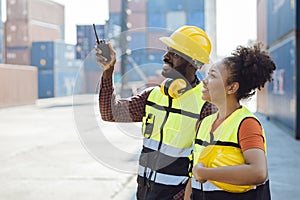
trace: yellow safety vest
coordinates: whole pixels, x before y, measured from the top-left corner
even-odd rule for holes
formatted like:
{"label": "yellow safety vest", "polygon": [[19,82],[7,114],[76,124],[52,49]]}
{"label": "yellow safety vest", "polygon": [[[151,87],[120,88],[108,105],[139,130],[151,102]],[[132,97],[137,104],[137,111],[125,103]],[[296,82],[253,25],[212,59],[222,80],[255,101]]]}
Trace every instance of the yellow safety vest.
{"label": "yellow safety vest", "polygon": [[[244,119],[249,118],[253,118],[257,119],[254,114],[250,112],[247,108],[243,107],[234,112],[218,126],[212,135],[211,129],[214,122],[218,116],[218,112],[203,119],[199,128],[197,136],[195,141],[195,145],[193,153],[193,163],[194,167],[199,161],[199,159],[208,167],[215,167],[233,165],[240,164],[244,163],[243,155],[239,144],[238,137],[238,133],[240,125]],[[208,181],[202,185],[204,191],[224,190],[230,192],[236,193],[245,192],[251,189],[255,188],[255,186],[237,186],[229,184],[212,181]],[[200,189],[201,185],[192,178],[192,188]],[[265,134],[263,129],[263,133],[264,141],[265,141]],[[266,141],[264,144],[266,150]]]}
{"label": "yellow safety vest", "polygon": [[202,98],[202,83],[201,83],[187,91],[179,97],[174,99],[162,93],[159,87],[155,87],[148,96],[145,111],[145,115],[143,118],[142,132],[144,136],[143,147],[142,154],[140,158],[139,175],[161,184],[170,185],[177,185],[188,180],[188,169],[189,161],[188,157],[191,155],[193,147],[192,147],[196,134],[195,127],[196,123],[200,117],[201,110],[205,102]]}

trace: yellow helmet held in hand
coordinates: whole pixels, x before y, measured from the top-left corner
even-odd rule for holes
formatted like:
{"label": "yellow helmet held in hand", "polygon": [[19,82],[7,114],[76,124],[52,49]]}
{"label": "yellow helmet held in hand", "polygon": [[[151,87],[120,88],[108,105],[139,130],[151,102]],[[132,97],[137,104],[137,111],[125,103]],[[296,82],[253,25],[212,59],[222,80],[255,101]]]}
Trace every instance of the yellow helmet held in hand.
{"label": "yellow helmet held in hand", "polygon": [[174,49],[188,56],[194,60],[196,60],[205,64],[209,63],[209,55],[211,51],[211,43],[207,35],[201,28],[194,26],[182,26],[174,32],[172,33],[170,37],[161,37],[160,40],[165,44],[173,49]]}
{"label": "yellow helmet held in hand", "polygon": [[[230,146],[225,146],[211,145],[204,148],[199,157],[198,162],[202,162],[203,163],[205,167],[211,168],[215,168],[225,166],[231,166],[243,164],[245,163],[241,150],[238,148]],[[248,185],[244,186],[236,185],[220,182],[208,180],[208,181],[212,183],[216,186],[224,190],[225,191],[235,193],[241,193],[246,192],[254,188],[256,186],[252,185]]]}

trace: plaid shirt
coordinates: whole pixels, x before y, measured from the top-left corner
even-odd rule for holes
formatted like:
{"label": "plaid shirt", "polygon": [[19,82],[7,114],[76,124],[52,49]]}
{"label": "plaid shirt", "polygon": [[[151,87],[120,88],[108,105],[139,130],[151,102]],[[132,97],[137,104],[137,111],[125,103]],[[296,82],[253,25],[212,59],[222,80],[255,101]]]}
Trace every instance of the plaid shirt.
{"label": "plaid shirt", "polygon": [[[117,100],[115,95],[113,86],[112,82],[112,78],[107,79],[102,79],[99,95],[99,102],[100,112],[103,120],[107,121],[116,122],[141,122],[142,118],[145,114],[145,110],[146,102],[148,96],[153,88],[148,88],[143,91],[139,94],[128,98],[119,99]],[[210,103],[206,102],[203,107],[199,120],[202,120],[203,118],[216,112],[216,107]]]}

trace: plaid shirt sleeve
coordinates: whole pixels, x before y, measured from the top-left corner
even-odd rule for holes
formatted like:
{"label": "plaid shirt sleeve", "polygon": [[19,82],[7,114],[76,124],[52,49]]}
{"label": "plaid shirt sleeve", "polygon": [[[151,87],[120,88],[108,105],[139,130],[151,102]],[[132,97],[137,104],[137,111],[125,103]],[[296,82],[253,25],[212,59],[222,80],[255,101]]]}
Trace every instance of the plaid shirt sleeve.
{"label": "plaid shirt sleeve", "polygon": [[206,102],[203,106],[202,111],[201,109],[200,117],[199,121],[200,121],[207,116],[208,116],[217,112],[217,107],[214,105],[208,102]]}
{"label": "plaid shirt sleeve", "polygon": [[102,79],[100,88],[99,97],[99,104],[101,116],[104,121],[119,122],[140,122],[145,113],[145,107],[147,98],[151,90],[151,87],[145,90],[139,94],[128,98],[117,99],[114,93],[113,83],[112,82],[112,78],[107,79]]}

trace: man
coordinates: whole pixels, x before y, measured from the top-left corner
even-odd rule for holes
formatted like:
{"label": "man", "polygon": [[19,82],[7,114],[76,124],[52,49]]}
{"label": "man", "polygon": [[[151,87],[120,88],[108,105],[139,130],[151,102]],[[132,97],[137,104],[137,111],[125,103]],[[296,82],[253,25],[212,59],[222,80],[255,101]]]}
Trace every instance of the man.
{"label": "man", "polygon": [[142,131],[144,137],[143,146],[139,161],[137,199],[148,200],[171,199],[183,199],[185,187],[189,177],[189,167],[190,163],[189,159],[192,149],[192,144],[196,136],[195,129],[197,121],[201,120],[205,117],[215,112],[215,108],[210,104],[202,100],[201,96],[202,84],[195,75],[196,71],[202,67],[202,65],[209,62],[209,56],[211,49],[211,44],[209,38],[203,30],[194,26],[183,26],[178,29],[169,37],[163,37],[159,39],[167,45],[168,51],[164,54],[162,75],[167,78],[159,87],[147,88],[138,95],[129,98],[116,100],[112,83],[112,77],[116,60],[115,53],[109,43],[111,60],[109,63],[101,54],[101,50],[96,48],[97,61],[103,68],[103,72],[99,97],[99,102],[102,119],[106,121],[123,122],[143,122]]}

